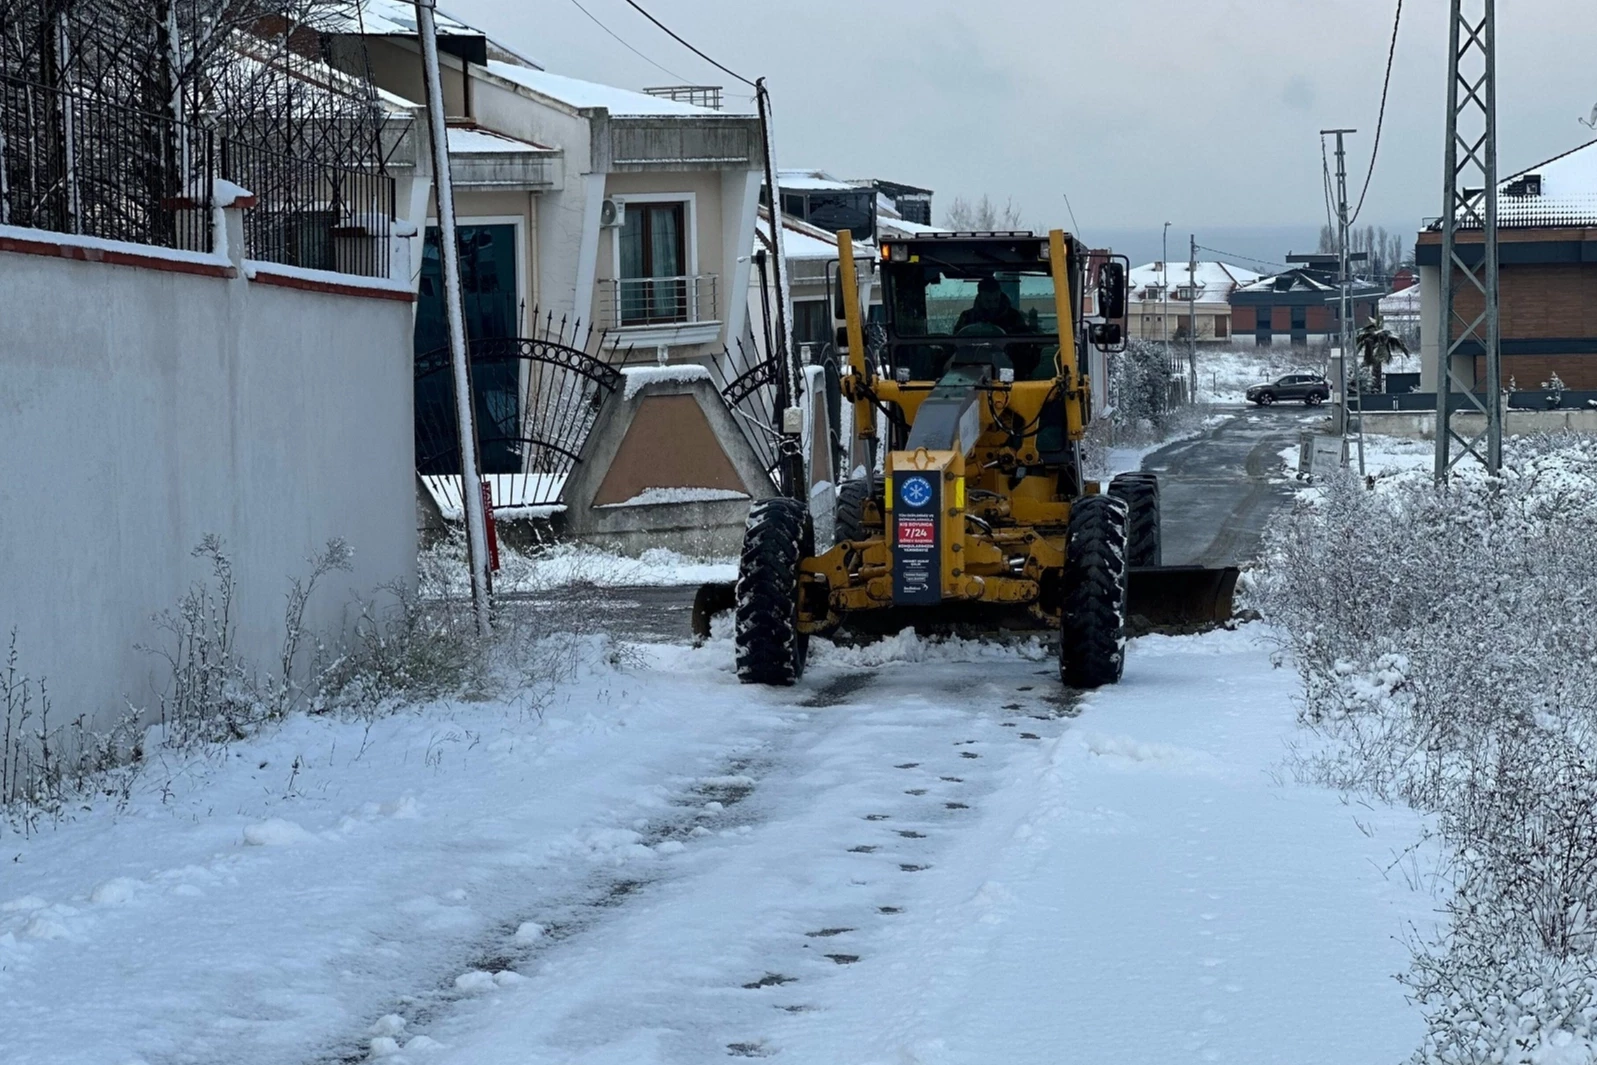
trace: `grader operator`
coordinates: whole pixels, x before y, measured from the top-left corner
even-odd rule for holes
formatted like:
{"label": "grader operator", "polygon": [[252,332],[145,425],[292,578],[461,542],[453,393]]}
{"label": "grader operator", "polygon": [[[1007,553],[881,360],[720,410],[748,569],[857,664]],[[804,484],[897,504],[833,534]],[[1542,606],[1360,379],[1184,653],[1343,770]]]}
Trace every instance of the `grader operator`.
{"label": "grader operator", "polygon": [[758,501],[751,507],[734,595],[737,674],[746,683],[788,685],[801,678],[811,635],[884,633],[906,627],[1057,630],[1061,680],[1071,687],[1092,688],[1121,678],[1129,614],[1188,627],[1228,617],[1236,569],[1161,568],[1159,489],[1153,474],[1127,473],[1104,485],[1085,479],[1080,444],[1092,409],[1081,349],[1089,342],[1112,348],[1121,339],[1126,270],[1116,261],[1097,269],[1099,323],[1084,322],[1081,310],[1088,265],[1086,248],[1065,233],[944,234],[881,243],[885,339],[867,351],[851,234],[839,234],[839,277],[847,355],[841,393],[852,406],[857,477],[839,486],[832,545],[816,545],[806,503],[786,496]]}

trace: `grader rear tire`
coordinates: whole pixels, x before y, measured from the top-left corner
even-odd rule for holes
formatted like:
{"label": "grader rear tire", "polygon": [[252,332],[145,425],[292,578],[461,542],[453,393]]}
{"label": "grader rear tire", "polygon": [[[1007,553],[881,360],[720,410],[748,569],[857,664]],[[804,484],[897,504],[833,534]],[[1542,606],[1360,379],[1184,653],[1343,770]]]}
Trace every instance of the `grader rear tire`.
{"label": "grader rear tire", "polygon": [[1061,681],[1069,687],[1088,689],[1119,681],[1124,667],[1124,622],[1126,602],[1126,508],[1122,502],[1106,494],[1078,498],[1071,507],[1065,568],[1063,611],[1059,657]]}
{"label": "grader rear tire", "polygon": [[837,494],[834,525],[834,544],[867,539],[864,521],[864,511],[869,498],[869,483],[862,479],[848,480],[840,485]]}
{"label": "grader rear tire", "polygon": [[798,501],[780,497],[754,502],[747,521],[736,589],[735,623],[736,671],[741,682],[790,687],[802,677],[807,658],[809,636],[798,630],[799,566],[803,559],[813,553],[813,531],[806,508]]}
{"label": "grader rear tire", "polygon": [[1109,487],[1109,495],[1125,503],[1127,511],[1127,529],[1126,564],[1130,567],[1154,567],[1162,564],[1161,521],[1159,485],[1155,474],[1143,472],[1131,472],[1115,476]]}

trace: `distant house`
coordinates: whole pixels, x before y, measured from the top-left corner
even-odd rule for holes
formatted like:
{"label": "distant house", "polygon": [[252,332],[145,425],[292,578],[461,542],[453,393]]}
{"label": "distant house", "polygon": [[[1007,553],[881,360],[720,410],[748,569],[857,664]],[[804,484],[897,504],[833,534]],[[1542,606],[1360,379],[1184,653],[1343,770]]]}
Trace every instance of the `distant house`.
{"label": "distant house", "polygon": [[932,226],[932,206],[933,190],[880,179],[855,182],[874,188],[878,195],[879,213],[913,224],[924,226]]}
{"label": "distant house", "polygon": [[[1241,340],[1250,337],[1259,346],[1272,346],[1280,337],[1297,346],[1340,336],[1340,290],[1337,278],[1337,258],[1331,255],[1293,256],[1306,264],[1238,288],[1231,296],[1233,334]],[[1356,278],[1352,283],[1351,319],[1355,330],[1372,316],[1385,289],[1372,282]]]}
{"label": "distant house", "polygon": [[[1499,186],[1499,256],[1501,372],[1504,386],[1515,379],[1522,388],[1533,388],[1556,374],[1570,389],[1597,389],[1597,140],[1503,179]],[[1440,320],[1441,233],[1439,220],[1420,232],[1415,256],[1420,269],[1423,321],[1428,325]],[[1484,385],[1485,363],[1477,348],[1454,357],[1453,374],[1464,385]],[[1440,331],[1433,326],[1425,330],[1422,352],[1422,389],[1435,389]],[[1456,311],[1467,321],[1480,313],[1480,293],[1462,273],[1455,273]],[[1482,239],[1480,229],[1459,232],[1459,253],[1467,262],[1480,263]]]}
{"label": "distant house", "polygon": [[[876,235],[877,193],[869,184],[862,185],[841,180],[822,170],[780,169],[776,175],[783,215],[833,233],[848,229],[856,240],[874,242]],[[761,198],[764,204],[766,193],[762,189]]]}
{"label": "distant house", "polygon": [[1201,343],[1229,342],[1233,333],[1230,297],[1239,287],[1257,281],[1260,274],[1223,262],[1198,262],[1194,271],[1189,263],[1166,263],[1157,261],[1131,269],[1128,279],[1128,329],[1131,337],[1149,340],[1186,340],[1193,329],[1192,320],[1196,318],[1196,338]]}
{"label": "distant house", "polygon": [[[776,178],[783,208],[784,244],[793,314],[792,329],[795,345],[817,352],[834,340],[831,310],[826,303],[838,256],[836,233],[848,228],[854,238],[856,258],[867,271],[881,239],[944,231],[919,219],[930,219],[932,190],[878,179],[840,180],[823,169],[780,169]],[[767,303],[762,301],[759,276],[751,276],[747,326],[741,343],[751,350],[764,352],[763,317]],[[881,293],[879,280],[874,280],[862,296],[862,308],[868,321],[880,320]],[[769,215],[762,191],[761,224],[753,247],[769,251]],[[775,289],[769,286],[764,299],[774,306]]]}

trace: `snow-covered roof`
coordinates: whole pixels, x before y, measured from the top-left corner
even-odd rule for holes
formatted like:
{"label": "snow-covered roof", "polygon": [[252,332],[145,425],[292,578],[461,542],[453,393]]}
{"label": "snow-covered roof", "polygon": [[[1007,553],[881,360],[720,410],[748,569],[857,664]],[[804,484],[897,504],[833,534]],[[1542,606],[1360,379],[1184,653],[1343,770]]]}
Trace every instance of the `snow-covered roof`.
{"label": "snow-covered roof", "polygon": [[1238,287],[1238,291],[1263,293],[1268,292],[1306,291],[1328,292],[1335,291],[1336,286],[1321,280],[1307,271],[1295,269],[1260,279],[1256,282]]}
{"label": "snow-covered roof", "polygon": [[[838,244],[835,233],[784,214],[783,219],[783,249],[788,260],[810,260],[829,261],[838,257]],[[855,257],[869,257],[876,254],[870,244],[854,241]],[[761,238],[769,232],[769,210],[762,205],[759,209],[760,229]]]}
{"label": "snow-covered roof", "polygon": [[[335,30],[352,33],[359,32],[379,36],[414,36],[418,32],[414,3],[403,0],[363,0],[359,5],[332,15]],[[485,36],[482,32],[450,16],[440,9],[435,9],[434,22],[439,36]]]}
{"label": "snow-covered roof", "polygon": [[453,154],[523,153],[536,152],[543,153],[555,151],[554,149],[480,128],[452,126],[447,129],[448,151]]}
{"label": "snow-covered roof", "polygon": [[1419,285],[1414,285],[1400,291],[1389,294],[1380,300],[1378,309],[1381,316],[1417,316],[1421,310],[1421,297]]}
{"label": "snow-covered roof", "polygon": [[838,179],[821,170],[801,169],[779,169],[777,173],[777,184],[783,191],[841,191],[856,192],[861,191],[860,187]]}
{"label": "snow-covered roof", "polygon": [[[292,81],[297,106],[307,106],[316,96],[322,96],[317,106],[325,106],[335,98],[347,102],[363,103],[372,94],[387,115],[409,115],[422,105],[380,87],[358,79],[319,60],[288,51],[279,51],[260,38],[242,31],[234,31],[229,39],[237,57],[234,74],[254,78],[269,70]],[[261,91],[273,92],[272,83],[266,82]],[[288,82],[276,83],[286,90]]]}
{"label": "snow-covered roof", "polygon": [[1218,261],[1198,262],[1194,272],[1188,262],[1148,263],[1131,269],[1128,276],[1128,288],[1134,299],[1149,286],[1168,285],[1172,293],[1177,289],[1192,286],[1194,277],[1199,291],[1196,298],[1201,301],[1220,302],[1226,301],[1232,291],[1258,281],[1262,275],[1241,267]]}
{"label": "snow-covered roof", "polygon": [[1593,140],[1553,158],[1519,172],[1500,182],[1498,206],[1499,224],[1503,226],[1574,225],[1597,225],[1597,140]]}
{"label": "snow-covered roof", "polygon": [[890,217],[879,213],[878,218],[878,232],[890,235],[906,236],[911,237],[929,234],[949,232],[946,227],[927,225],[906,220],[900,217]]}
{"label": "snow-covered roof", "polygon": [[581,80],[491,58],[486,65],[490,73],[575,108],[603,108],[618,116],[712,116],[722,114],[715,110],[634,91]]}

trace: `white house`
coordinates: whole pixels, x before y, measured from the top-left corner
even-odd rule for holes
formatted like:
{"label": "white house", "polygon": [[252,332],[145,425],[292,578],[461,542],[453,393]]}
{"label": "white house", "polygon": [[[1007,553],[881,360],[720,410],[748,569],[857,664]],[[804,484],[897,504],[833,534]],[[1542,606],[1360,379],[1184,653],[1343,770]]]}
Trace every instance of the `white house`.
{"label": "white house", "polygon": [[1186,340],[1191,332],[1191,319],[1196,318],[1196,338],[1201,343],[1224,343],[1232,339],[1230,297],[1235,289],[1259,280],[1262,275],[1224,262],[1197,262],[1195,272],[1189,262],[1156,262],[1132,268],[1128,280],[1128,332],[1131,337],[1149,340]]}
{"label": "white house", "polygon": [[[439,16],[439,44],[450,155],[467,282],[467,331],[474,339],[532,335],[534,314],[585,323],[646,360],[690,361],[719,351],[745,329],[749,260],[761,173],[759,123],[753,114],[731,114],[671,98],[671,90],[641,93],[557,74],[455,18]],[[378,88],[407,100],[425,99],[413,6],[396,0],[363,0],[361,22],[324,37],[324,49],[334,63],[365,62]],[[399,180],[400,213],[418,223],[433,221],[431,170],[425,142],[419,137],[390,164]],[[417,351],[444,343],[435,250],[418,248],[419,284]]]}

